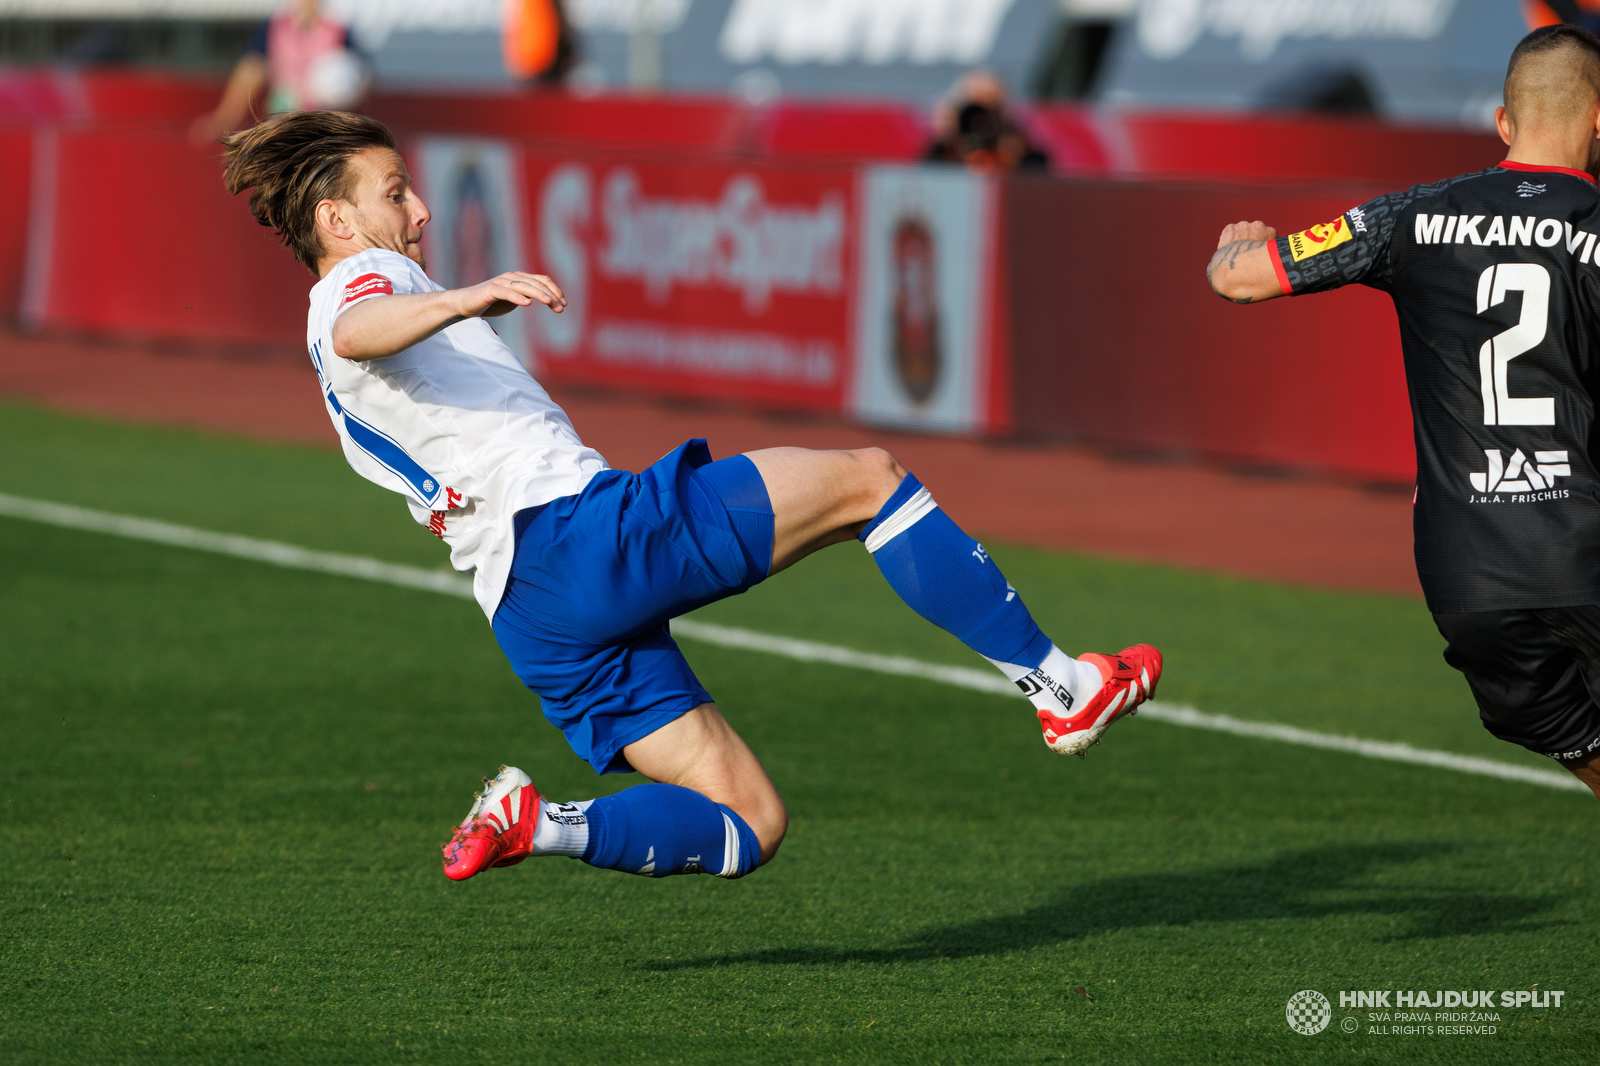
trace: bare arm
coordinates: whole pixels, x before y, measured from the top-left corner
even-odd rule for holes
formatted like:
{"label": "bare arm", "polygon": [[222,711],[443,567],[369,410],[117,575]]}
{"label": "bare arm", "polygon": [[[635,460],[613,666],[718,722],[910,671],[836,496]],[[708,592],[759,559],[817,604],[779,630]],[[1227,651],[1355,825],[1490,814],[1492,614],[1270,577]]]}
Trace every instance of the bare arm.
{"label": "bare arm", "polygon": [[1284,294],[1275,266],[1277,231],[1259,221],[1230,224],[1224,228],[1218,242],[1218,249],[1211,259],[1207,269],[1208,282],[1217,294],[1235,303],[1247,304],[1275,298]]}
{"label": "bare arm", "polygon": [[269,79],[269,68],[264,56],[249,54],[240,59],[231,75],[215,111],[198,117],[191,127],[191,139],[198,144],[209,144],[224,135],[232,132],[244,124],[254,102],[267,87]]}
{"label": "bare arm", "polygon": [[559,314],[567,304],[562,291],[549,277],[521,272],[509,272],[473,287],[437,292],[388,296],[364,301],[336,317],[332,331],[334,354],[351,360],[365,360],[391,356],[431,336],[450,325],[471,317],[494,317],[538,301]]}

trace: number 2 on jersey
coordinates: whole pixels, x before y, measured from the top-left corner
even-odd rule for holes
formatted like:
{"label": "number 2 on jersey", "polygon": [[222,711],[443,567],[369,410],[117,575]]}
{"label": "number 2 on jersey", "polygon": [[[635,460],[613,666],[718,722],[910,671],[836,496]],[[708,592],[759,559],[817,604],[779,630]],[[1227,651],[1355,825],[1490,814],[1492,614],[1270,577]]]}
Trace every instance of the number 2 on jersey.
{"label": "number 2 on jersey", "polygon": [[1550,278],[1547,269],[1539,264],[1511,263],[1488,267],[1480,276],[1477,289],[1477,313],[1481,315],[1488,309],[1503,302],[1508,292],[1520,291],[1523,295],[1520,319],[1517,324],[1484,342],[1480,350],[1479,360],[1485,425],[1555,425],[1553,397],[1529,398],[1508,395],[1507,372],[1510,361],[1534,348],[1544,340],[1547,331]]}

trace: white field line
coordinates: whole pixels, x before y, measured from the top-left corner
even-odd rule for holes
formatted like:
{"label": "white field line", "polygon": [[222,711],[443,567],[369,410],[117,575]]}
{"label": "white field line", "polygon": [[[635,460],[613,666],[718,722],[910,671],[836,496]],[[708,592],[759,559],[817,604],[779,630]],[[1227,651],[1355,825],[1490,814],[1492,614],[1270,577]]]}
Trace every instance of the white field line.
{"label": "white field line", "polygon": [[[150,519],[115,514],[70,505],[0,494],[0,515],[42,523],[226,555],[290,568],[345,576],[473,599],[472,581],[464,576],[243,536],[206,531]],[[1226,715],[1204,713],[1190,706],[1152,702],[1138,709],[1139,718],[1399,762],[1431,766],[1588,794],[1588,788],[1571,775],[1559,770],[1520,766],[1482,758],[1388,742],[1322,733],[1282,724],[1239,719]],[[673,635],[721,646],[772,654],[800,661],[825,663],[892,675],[919,678],[984,693],[1017,697],[1017,688],[993,672],[966,667],[929,663],[906,657],[873,654],[849,648],[687,619],[672,622]]]}
{"label": "white field line", "polygon": [[[1566,771],[1521,766],[1442,751],[1417,748],[1403,743],[1378,741],[1322,733],[1281,724],[1244,720],[1225,715],[1204,713],[1191,706],[1150,701],[1136,711],[1138,717],[1175,724],[1350,753],[1381,759],[1439,767],[1587,793],[1588,788]],[[970,668],[926,663],[914,659],[866,653],[846,648],[684,619],[672,622],[672,634],[724,646],[770,653],[797,660],[824,662],[889,674],[918,677],[980,692],[1017,696],[1017,688],[995,673]]]}
{"label": "white field line", "polygon": [[115,514],[68,505],[0,494],[0,515],[259,561],[293,569],[315,571],[472,598],[472,581],[453,572],[436,571],[336,553],[316,551],[274,541],[201,530],[155,520]]}

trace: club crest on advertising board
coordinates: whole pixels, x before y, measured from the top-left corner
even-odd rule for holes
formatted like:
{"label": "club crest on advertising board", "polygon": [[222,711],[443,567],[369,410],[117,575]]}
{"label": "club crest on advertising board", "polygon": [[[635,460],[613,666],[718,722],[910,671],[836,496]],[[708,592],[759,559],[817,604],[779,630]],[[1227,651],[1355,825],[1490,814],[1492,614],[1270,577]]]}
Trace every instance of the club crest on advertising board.
{"label": "club crest on advertising board", "polygon": [[475,160],[469,157],[463,159],[455,187],[456,207],[451,250],[454,283],[459,286],[478,284],[496,275],[492,265],[495,261],[490,214],[486,203],[485,184]]}
{"label": "club crest on advertising board", "polygon": [[918,404],[926,403],[936,390],[943,368],[938,290],[936,247],[933,230],[922,215],[907,213],[896,220],[891,239],[893,292],[892,301],[892,339],[895,368],[900,382],[911,399]]}

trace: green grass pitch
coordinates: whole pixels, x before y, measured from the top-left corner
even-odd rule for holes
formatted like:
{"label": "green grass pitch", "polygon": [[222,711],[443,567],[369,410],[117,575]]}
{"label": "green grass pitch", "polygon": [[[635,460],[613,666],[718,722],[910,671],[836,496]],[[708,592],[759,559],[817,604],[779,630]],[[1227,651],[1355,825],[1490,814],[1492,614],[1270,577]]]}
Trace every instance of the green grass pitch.
{"label": "green grass pitch", "polygon": [[[692,662],[786,795],[794,823],[778,860],[747,880],[634,878],[549,858],[453,885],[440,874],[438,849],[482,774],[514,761],[557,799],[625,788],[631,777],[594,778],[515,681],[472,602],[4,519],[0,532],[0,1062],[388,1063],[1434,1063],[1589,1062],[1600,1043],[1594,800],[1579,794],[1132,719],[1081,763],[1046,752],[1025,701],[684,642]],[[1169,655],[1161,698],[1218,712],[1546,766],[1484,734],[1420,602],[1322,592],[989,544],[1048,631],[1074,651],[1152,640]],[[392,497],[359,481],[333,452],[110,424],[0,405],[0,490],[435,567],[444,553]],[[970,664],[977,660],[899,605],[858,547],[833,548],[704,618],[860,648]],[[1503,1010],[1494,1036],[1382,1036],[1336,1000],[1340,989],[1564,989],[1560,1010]],[[1334,1025],[1309,1038],[1286,1027],[1285,1001],[1307,987],[1334,997]]]}

